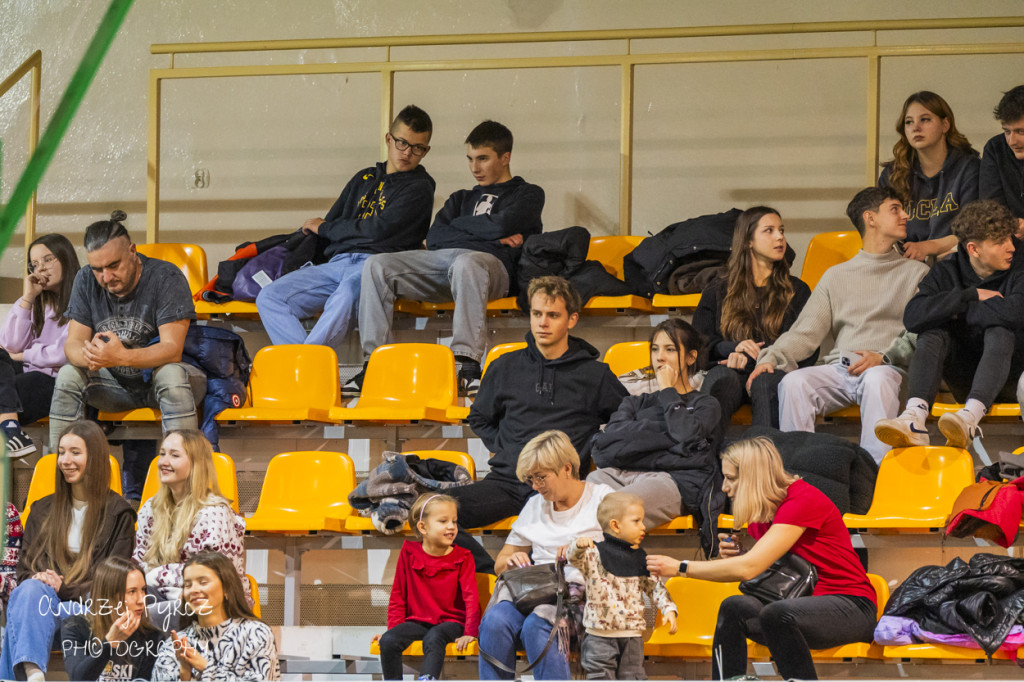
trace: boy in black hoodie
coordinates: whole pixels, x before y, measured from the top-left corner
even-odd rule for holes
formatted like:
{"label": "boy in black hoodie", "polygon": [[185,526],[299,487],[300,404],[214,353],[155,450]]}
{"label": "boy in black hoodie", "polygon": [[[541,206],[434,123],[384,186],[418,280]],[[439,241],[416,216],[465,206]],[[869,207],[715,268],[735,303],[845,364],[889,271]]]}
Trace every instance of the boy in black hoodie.
{"label": "boy in black hoodie", "polygon": [[994,200],[981,200],[965,205],[955,219],[951,228],[960,245],[955,255],[938,262],[920,283],[918,291],[905,308],[904,320],[907,330],[918,334],[917,346],[909,368],[909,396],[905,411],[897,418],[878,421],[874,430],[879,440],[895,447],[930,444],[925,422],[944,375],[956,401],[967,401],[963,409],[942,415],[937,425],[950,446],[966,448],[978,432],[978,423],[994,402],[1007,402],[1020,399],[1018,380],[1024,370],[1024,269],[1020,265],[1024,256],[1013,257],[1020,244],[1013,236],[1018,224],[1007,208]]}
{"label": "boy in black hoodie", "polygon": [[[372,254],[400,251],[419,247],[427,233],[436,183],[420,164],[428,151],[433,125],[428,114],[412,104],[400,110],[386,136],[387,160],[357,172],[347,184],[325,218],[311,218],[302,225],[303,233],[320,235],[328,262],[321,265],[302,267],[264,286],[256,300],[261,320],[273,344],[331,344],[333,339],[344,337],[351,327],[358,303],[363,262]],[[308,336],[300,320],[322,313]]]}
{"label": "boy in black hoodie", "polygon": [[[469,168],[477,183],[474,188],[453,193],[438,213],[426,237],[427,251],[417,250],[371,257],[364,268],[359,307],[359,326],[364,357],[368,358],[376,348],[390,341],[394,300],[398,298],[435,302],[454,302],[452,349],[459,367],[459,386],[466,388],[480,377],[480,364],[486,345],[486,308],[488,301],[508,295],[524,239],[542,231],[541,214],[544,203],[544,190],[511,174],[509,165],[513,143],[512,133],[506,126],[493,121],[483,121],[465,138]],[[344,389],[344,395],[354,395],[360,390],[363,376],[361,371]]]}
{"label": "boy in black hoodie", "polygon": [[1024,85],[1019,85],[1006,92],[994,110],[994,116],[1001,124],[1003,132],[991,138],[985,145],[980,168],[979,185],[979,195],[981,199],[994,199],[1006,205],[1018,221],[1018,238],[1024,234]]}
{"label": "boy in black hoodie", "polygon": [[471,428],[493,454],[489,462],[491,471],[483,480],[447,491],[459,501],[459,534],[455,542],[474,553],[478,572],[493,572],[494,563],[483,547],[462,529],[484,526],[518,514],[534,490],[516,477],[518,457],[524,445],[533,437],[549,429],[557,429],[566,433],[579,454],[581,478],[589,471],[591,438],[608,419],[628,393],[605,363],[600,362],[597,350],[584,340],[568,335],[578,320],[581,300],[569,283],[561,277],[547,276],[531,280],[528,291],[531,304],[531,332],[526,336],[527,348],[499,356],[490,364],[468,418]]}

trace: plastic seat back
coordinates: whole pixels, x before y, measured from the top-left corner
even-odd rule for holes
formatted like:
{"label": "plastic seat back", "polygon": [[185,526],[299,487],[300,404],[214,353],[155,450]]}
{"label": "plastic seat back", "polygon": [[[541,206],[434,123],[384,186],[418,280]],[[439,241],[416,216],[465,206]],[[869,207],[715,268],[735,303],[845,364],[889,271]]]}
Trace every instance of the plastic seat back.
{"label": "plastic seat back", "polygon": [[473,480],[477,479],[475,462],[469,454],[461,451],[439,450],[418,450],[416,451],[408,451],[402,453],[409,455],[416,455],[423,459],[436,459],[462,466],[466,468]]}
{"label": "plastic seat back", "polygon": [[367,367],[364,384],[356,408],[427,407],[441,409],[457,404],[456,371],[452,351],[446,346],[422,343],[403,343],[380,346],[372,354]]}
{"label": "plastic seat back", "polygon": [[[345,453],[325,451],[298,451],[278,454],[268,464],[257,508],[246,527],[257,527],[261,530],[281,531],[322,530],[324,518],[343,519],[353,512],[348,503],[348,494],[357,486],[353,461]],[[318,527],[305,528],[309,520]]]}
{"label": "plastic seat back", "polygon": [[889,585],[883,577],[877,574],[868,573],[867,576],[876,594],[877,608],[876,619],[881,619],[890,594]]}
{"label": "plastic seat back", "polygon": [[678,631],[673,635],[669,634],[669,625],[663,619],[656,628],[647,644],[649,653],[653,655],[706,656],[710,655],[720,605],[724,599],[739,594],[738,582],[720,583],[684,577],[672,577],[665,583],[670,596],[680,611],[677,621]]}
{"label": "plastic seat back", "polygon": [[636,341],[634,342],[623,342],[612,345],[605,353],[604,361],[610,368],[613,374],[618,376],[634,370],[650,366],[651,362],[650,345],[648,341]]}
{"label": "plastic seat back", "polygon": [[[57,465],[57,454],[49,454],[40,458],[36,464],[31,478],[26,500],[25,508],[21,515],[22,525],[26,523],[31,506],[35,501],[55,492]],[[110,482],[110,489],[122,495],[121,473],[119,464],[114,457],[110,456],[111,477]]]}
{"label": "plastic seat back", "polygon": [[257,352],[250,375],[251,406],[255,408],[301,408],[314,406],[325,412],[331,407],[340,405],[340,382],[336,352],[326,345],[284,344],[264,347]]}
{"label": "plastic seat back", "polygon": [[514,342],[499,344],[493,347],[488,351],[482,369],[482,374],[486,373],[488,366],[498,357],[506,353],[526,348],[526,342]]}
{"label": "plastic seat back", "polygon": [[934,446],[918,446],[891,450],[883,459],[880,465],[871,506],[866,517],[881,519],[945,518],[950,513],[953,502],[964,488],[974,483],[974,469],[971,455],[964,449]]}
{"label": "plastic seat back", "polygon": [[[213,459],[218,485],[222,494],[231,501],[231,505],[235,512],[239,512],[236,468],[232,459],[224,453],[214,452]],[[143,488],[139,507],[156,494],[160,485],[157,457],[151,462]]]}
{"label": "plastic seat back", "polygon": [[623,280],[623,258],[628,254],[643,240],[643,236],[633,235],[615,235],[613,236],[600,236],[591,238],[587,259],[600,261],[608,272],[618,278]]}
{"label": "plastic seat back", "polygon": [[252,609],[254,614],[257,618],[261,618],[261,608],[258,585],[254,577],[250,574],[246,574],[250,589],[250,594],[254,602]]}
{"label": "plastic seat back", "polygon": [[857,231],[841,231],[816,234],[811,240],[805,255],[800,278],[813,290],[823,274],[830,267],[849,260],[855,256],[862,247],[862,239]]}
{"label": "plastic seat back", "polygon": [[194,295],[204,286],[208,280],[207,258],[204,250],[199,245],[183,243],[158,243],[154,244],[137,244],[137,251],[148,257],[164,260],[177,266],[182,271],[189,283],[190,292]]}

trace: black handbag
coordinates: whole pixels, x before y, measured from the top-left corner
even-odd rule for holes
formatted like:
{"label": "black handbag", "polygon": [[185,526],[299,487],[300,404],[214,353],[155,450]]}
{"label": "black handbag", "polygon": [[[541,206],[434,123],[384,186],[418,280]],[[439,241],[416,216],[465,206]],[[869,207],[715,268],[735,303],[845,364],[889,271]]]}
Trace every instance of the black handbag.
{"label": "black handbag", "polygon": [[792,599],[812,595],[818,576],[816,567],[806,560],[790,552],[776,561],[766,570],[752,579],[740,582],[739,587],[740,592],[746,595],[755,597],[765,604],[785,599]]}
{"label": "black handbag", "polygon": [[[565,615],[570,599],[569,588],[564,576],[565,561],[560,559],[555,563],[533,565],[504,571],[497,579],[493,592],[497,595],[503,584],[512,602],[522,615],[529,615],[537,605],[556,604],[555,622],[543,649],[538,657],[518,672],[520,675],[533,669],[547,653],[558,632],[558,623]],[[480,656],[493,666],[507,673],[517,675],[516,670],[510,668],[485,651],[480,647],[479,652]]]}
{"label": "black handbag", "polygon": [[544,604],[557,604],[559,592],[567,588],[562,572],[555,562],[506,570],[497,580],[495,587],[495,593],[504,586],[517,610],[524,615],[529,615],[538,606]]}

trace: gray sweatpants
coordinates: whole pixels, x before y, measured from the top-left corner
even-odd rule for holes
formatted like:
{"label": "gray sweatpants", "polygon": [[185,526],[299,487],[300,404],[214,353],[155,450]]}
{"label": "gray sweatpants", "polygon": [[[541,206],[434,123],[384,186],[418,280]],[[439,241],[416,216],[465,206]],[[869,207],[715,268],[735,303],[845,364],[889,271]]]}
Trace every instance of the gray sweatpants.
{"label": "gray sweatpants", "polygon": [[644,523],[647,530],[657,527],[683,514],[681,495],[675,482],[667,472],[637,471],[629,471],[611,467],[604,467],[591,472],[586,478],[591,483],[603,483],[618,491],[629,493],[637,496],[643,500],[645,514]]}
{"label": "gray sweatpants", "polygon": [[587,679],[628,680],[648,680],[644,667],[643,637],[605,637],[588,633],[584,636],[581,649],[581,664],[587,675]]}
{"label": "gray sweatpants", "polygon": [[378,347],[392,341],[393,302],[398,298],[430,302],[454,302],[452,353],[482,361],[486,345],[486,308],[488,301],[506,296],[509,289],[509,276],[500,260],[491,254],[465,249],[443,249],[434,251],[409,251],[371,256],[363,265],[358,322],[364,356],[368,357]]}

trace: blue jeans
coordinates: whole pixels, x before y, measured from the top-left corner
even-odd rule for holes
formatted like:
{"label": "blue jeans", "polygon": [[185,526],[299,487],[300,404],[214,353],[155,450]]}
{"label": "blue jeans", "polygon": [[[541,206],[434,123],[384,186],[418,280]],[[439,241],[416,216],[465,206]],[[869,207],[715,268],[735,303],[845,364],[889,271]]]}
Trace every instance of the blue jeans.
{"label": "blue jeans", "polygon": [[[535,614],[523,616],[510,601],[504,601],[489,607],[484,614],[479,631],[479,647],[510,668],[515,668],[515,658],[518,645],[522,644],[531,663],[541,655],[553,627],[549,622]],[[558,648],[557,641],[552,643],[547,652],[532,671],[535,680],[570,680],[569,663]],[[514,675],[496,669],[481,656],[479,660],[479,680],[512,680]]]}
{"label": "blue jeans", "polygon": [[15,680],[14,666],[27,662],[36,664],[41,670],[46,671],[51,651],[54,647],[54,637],[58,633],[62,621],[69,616],[84,613],[82,602],[61,602],[53,588],[38,580],[30,579],[22,582],[11,593],[7,610],[7,620],[0,657],[0,679]]}
{"label": "blue jeans", "polygon": [[[330,345],[336,337],[343,337],[351,330],[359,302],[363,264],[370,254],[360,253],[344,253],[336,255],[326,264],[305,266],[282,277],[262,289],[256,300],[260,318],[273,344],[307,344]],[[300,320],[313,317],[318,314],[322,314],[307,336]]]}

